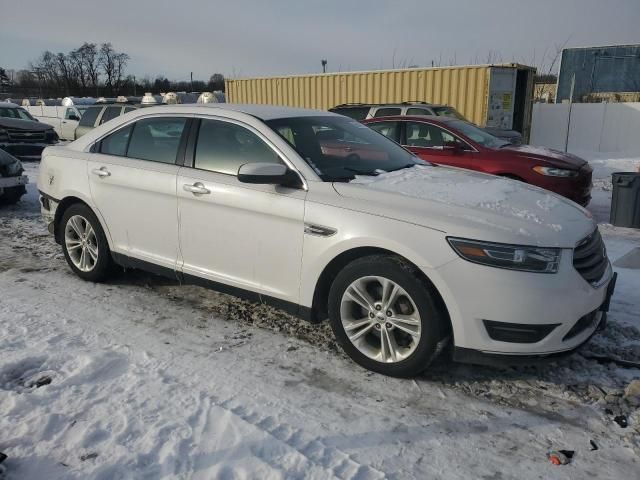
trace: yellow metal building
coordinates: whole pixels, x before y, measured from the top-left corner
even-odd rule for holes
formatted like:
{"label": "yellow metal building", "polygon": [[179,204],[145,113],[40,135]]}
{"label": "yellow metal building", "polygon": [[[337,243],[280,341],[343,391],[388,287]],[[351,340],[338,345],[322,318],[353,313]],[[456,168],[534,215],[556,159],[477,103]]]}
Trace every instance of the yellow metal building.
{"label": "yellow metal building", "polygon": [[226,100],[233,103],[257,103],[321,109],[325,110],[341,104],[352,103],[396,103],[408,101],[420,101],[453,106],[469,120],[477,124],[517,129],[528,136],[533,98],[533,80],[535,68],[518,64],[502,64],[498,65],[481,65],[357,72],[353,72],[226,80]]}

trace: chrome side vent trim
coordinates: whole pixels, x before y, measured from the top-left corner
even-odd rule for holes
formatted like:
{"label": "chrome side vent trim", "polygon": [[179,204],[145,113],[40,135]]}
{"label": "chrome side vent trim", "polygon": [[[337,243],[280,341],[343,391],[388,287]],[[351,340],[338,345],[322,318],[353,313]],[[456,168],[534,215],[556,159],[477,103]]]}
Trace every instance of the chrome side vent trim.
{"label": "chrome side vent trim", "polygon": [[337,230],[333,228],[307,223],[305,223],[304,228],[304,233],[306,234],[324,237],[329,237],[337,233]]}

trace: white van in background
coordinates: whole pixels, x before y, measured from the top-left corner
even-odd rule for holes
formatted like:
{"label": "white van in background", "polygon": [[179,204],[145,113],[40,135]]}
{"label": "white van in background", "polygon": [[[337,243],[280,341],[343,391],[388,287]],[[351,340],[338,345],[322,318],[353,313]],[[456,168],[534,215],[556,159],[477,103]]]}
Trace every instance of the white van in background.
{"label": "white van in background", "polygon": [[79,121],[81,117],[81,113],[76,106],[66,106],[58,105],[54,106],[40,105],[28,105],[23,107],[34,117],[39,121],[53,126],[59,137],[64,140],[74,140],[74,133]]}

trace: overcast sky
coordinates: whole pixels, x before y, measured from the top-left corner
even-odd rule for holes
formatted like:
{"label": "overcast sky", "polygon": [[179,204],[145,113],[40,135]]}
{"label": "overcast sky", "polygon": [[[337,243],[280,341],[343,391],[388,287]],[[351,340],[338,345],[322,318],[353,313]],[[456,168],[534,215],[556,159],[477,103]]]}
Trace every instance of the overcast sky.
{"label": "overcast sky", "polygon": [[196,79],[206,79],[214,71],[237,77],[297,74],[321,71],[321,59],[328,59],[328,71],[365,70],[411,65],[430,66],[432,62],[466,64],[486,61],[491,51],[496,60],[539,64],[543,53],[552,51],[568,39],[568,46],[640,43],[640,0],[398,0],[394,1],[360,0],[224,0],[184,0],[180,2],[159,0],[30,0],[0,0],[0,66],[11,69],[23,69],[44,50],[67,52],[85,42],[111,42],[115,48],[132,56],[127,71],[140,77],[163,75],[176,80],[187,79],[192,70]]}

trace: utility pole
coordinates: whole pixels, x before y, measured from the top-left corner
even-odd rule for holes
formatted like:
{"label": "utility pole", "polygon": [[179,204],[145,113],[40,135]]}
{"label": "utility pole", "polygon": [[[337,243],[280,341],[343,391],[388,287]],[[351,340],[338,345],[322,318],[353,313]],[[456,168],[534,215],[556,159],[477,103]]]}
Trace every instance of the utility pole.
{"label": "utility pole", "polygon": [[326,59],[322,59],[321,61],[323,72],[324,73],[326,73],[327,60]]}
{"label": "utility pole", "polygon": [[567,129],[565,141],[565,146],[564,151],[567,152],[568,150],[568,145],[570,133],[571,121],[572,107],[574,94],[575,82],[575,73],[573,73],[571,81],[569,100],[568,118],[567,125]]}
{"label": "utility pole", "polygon": [[134,74],[133,78],[134,88],[134,96],[136,96],[136,78]]}
{"label": "utility pole", "polygon": [[191,92],[193,92],[193,72],[190,72],[190,78]]}

